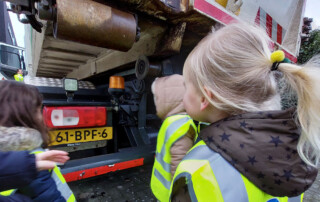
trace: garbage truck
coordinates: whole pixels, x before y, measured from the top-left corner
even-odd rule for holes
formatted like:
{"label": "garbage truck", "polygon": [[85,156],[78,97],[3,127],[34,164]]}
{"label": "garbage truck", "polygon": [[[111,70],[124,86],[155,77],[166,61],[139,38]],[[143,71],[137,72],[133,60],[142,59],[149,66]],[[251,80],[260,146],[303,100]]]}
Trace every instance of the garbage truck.
{"label": "garbage truck", "polygon": [[301,40],[301,30],[306,0],[151,0],[6,0],[11,3],[9,10],[17,14],[21,22],[30,25],[26,30],[26,49],[28,74],[25,78],[25,83],[36,86],[43,97],[43,118],[50,131],[51,143],[50,147],[70,152],[71,160],[61,167],[63,173],[67,181],[74,181],[100,175],[111,172],[143,165],[153,161],[157,134],[162,121],[157,117],[150,88],[153,80],[157,77],[181,73],[185,59],[198,42],[210,32],[230,23],[241,21],[259,25],[270,36],[270,48],[276,50],[281,48],[292,62],[296,62]]}

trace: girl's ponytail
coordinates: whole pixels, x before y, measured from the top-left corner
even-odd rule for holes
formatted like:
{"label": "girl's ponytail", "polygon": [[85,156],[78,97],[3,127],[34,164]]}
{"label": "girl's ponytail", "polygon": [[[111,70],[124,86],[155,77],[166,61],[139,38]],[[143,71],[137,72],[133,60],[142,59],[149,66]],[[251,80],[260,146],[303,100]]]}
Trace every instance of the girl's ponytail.
{"label": "girl's ponytail", "polygon": [[297,123],[301,125],[301,136],[299,140],[297,149],[302,159],[307,163],[314,166],[318,164],[320,156],[320,55],[314,58],[304,66],[285,63],[285,54],[281,51],[270,52],[270,39],[266,32],[259,27],[246,24],[247,23],[236,23],[224,27],[210,34],[201,41],[188,57],[184,68],[184,72],[188,71],[189,78],[202,94],[206,97],[204,86],[214,95],[214,99],[207,96],[206,98],[212,106],[231,115],[249,112],[265,111],[270,110],[281,110],[280,97],[276,82],[279,77],[273,70],[278,70],[283,73],[285,82],[288,83],[297,94],[298,101],[297,110]]}
{"label": "girl's ponytail", "polygon": [[285,63],[281,63],[278,68],[283,74],[284,78],[291,88],[296,91],[298,100],[297,107],[297,114],[298,122],[301,127],[301,135],[299,139],[298,146],[298,150],[299,154],[304,161],[309,164],[313,166],[317,166],[319,162],[320,154],[320,67],[319,63],[320,59],[320,56],[316,56],[303,66],[299,66],[294,64]]}

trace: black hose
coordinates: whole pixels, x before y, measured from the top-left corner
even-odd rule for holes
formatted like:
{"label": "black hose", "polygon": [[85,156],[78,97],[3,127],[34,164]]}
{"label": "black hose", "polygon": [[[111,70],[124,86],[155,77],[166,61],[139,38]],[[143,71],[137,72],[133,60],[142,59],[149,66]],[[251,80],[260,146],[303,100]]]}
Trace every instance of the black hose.
{"label": "black hose", "polygon": [[42,31],[43,24],[41,22],[37,21],[37,20],[34,15],[26,15],[27,19],[28,19],[30,24],[33,28],[34,29],[38,32],[41,33]]}

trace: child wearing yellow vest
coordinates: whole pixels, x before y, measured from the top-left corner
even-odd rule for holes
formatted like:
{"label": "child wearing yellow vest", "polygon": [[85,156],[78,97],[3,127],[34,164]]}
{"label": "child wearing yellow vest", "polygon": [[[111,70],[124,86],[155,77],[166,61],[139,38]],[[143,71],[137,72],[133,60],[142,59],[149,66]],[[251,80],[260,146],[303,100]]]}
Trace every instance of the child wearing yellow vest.
{"label": "child wearing yellow vest", "polygon": [[[41,107],[42,105],[42,98],[36,87],[27,85],[19,82],[6,80],[7,81],[0,81],[0,147],[1,151],[27,151],[30,153],[37,154],[44,152],[49,143],[49,138],[48,131],[42,119]],[[52,201],[59,202],[65,201],[72,202],[76,200],[71,190],[68,186],[58,167],[54,166],[53,170],[45,170],[38,172],[36,177],[32,182],[25,186],[20,186],[13,189],[0,192],[0,195],[9,197],[14,194],[20,194],[30,198],[33,201]]]}
{"label": "child wearing yellow vest", "polygon": [[[303,194],[313,183],[317,175],[317,168],[320,157],[320,78],[319,57],[316,57],[304,66],[288,63],[284,52],[280,50],[271,52],[270,47],[270,39],[263,29],[258,27],[238,22],[224,27],[215,32],[210,33],[194,48],[185,61],[183,75],[185,79],[186,91],[183,102],[187,113],[195,120],[211,123],[211,125],[200,131],[199,138],[201,139],[188,153],[180,163],[176,171],[170,191],[170,201],[221,201],[254,202],[258,201],[273,202],[280,202],[302,201]],[[298,98],[297,106],[287,109],[282,108],[278,83],[279,75],[282,81],[294,90]],[[179,186],[178,182],[184,181],[184,186]]]}
{"label": "child wearing yellow vest", "polygon": [[152,85],[152,92],[154,96],[154,101],[158,117],[164,120],[158,134],[156,153],[156,157],[153,169],[151,181],[151,187],[152,191],[159,201],[163,201],[168,197],[171,180],[179,163],[188,151],[194,144],[196,136],[196,127],[193,121],[186,113],[182,102],[185,91],[183,76],[175,74],[167,77],[157,78]]}

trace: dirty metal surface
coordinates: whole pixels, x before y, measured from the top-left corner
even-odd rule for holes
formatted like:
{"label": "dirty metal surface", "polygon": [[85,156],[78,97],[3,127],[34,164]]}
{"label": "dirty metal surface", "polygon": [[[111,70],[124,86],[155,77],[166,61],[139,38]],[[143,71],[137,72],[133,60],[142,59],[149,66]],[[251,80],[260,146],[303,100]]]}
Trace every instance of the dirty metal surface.
{"label": "dirty metal surface", "polygon": [[[160,19],[165,19],[169,17],[170,16],[174,16],[178,14],[187,12],[189,7],[189,0],[151,0],[153,1],[147,0],[118,0],[114,2],[111,3],[120,7],[124,8],[124,5],[131,10],[138,10],[141,12],[143,12],[156,17]],[[106,4],[110,2],[105,0]]]}
{"label": "dirty metal surface", "polygon": [[89,0],[57,0],[57,13],[56,22],[54,22],[54,33],[57,38],[69,40],[100,47],[113,49],[123,51],[129,50],[132,46],[136,39],[137,25],[135,18],[132,14],[124,12],[102,4]]}
{"label": "dirty metal surface", "polygon": [[[120,0],[116,1],[116,4],[113,0],[112,2],[113,5],[122,10],[129,10],[138,14],[139,19],[148,17],[154,20],[158,19],[164,22],[169,27],[173,27],[186,22],[186,31],[192,32],[196,35],[203,37],[207,35],[207,33],[211,31],[213,26],[215,26],[216,22],[207,16],[194,10],[192,1],[188,0],[152,0],[154,1],[146,0]],[[141,15],[142,13],[147,15]]]}
{"label": "dirty metal surface", "polygon": [[171,28],[169,30],[164,37],[164,39],[159,42],[162,44],[158,44],[159,49],[156,55],[158,56],[163,55],[168,55],[179,54],[183,39],[186,27],[186,23],[184,22],[182,22]]}
{"label": "dirty metal surface", "polygon": [[[127,52],[123,52],[112,50],[106,54],[98,57],[94,60],[88,61],[88,63],[79,67],[78,69],[68,74],[67,76],[74,78],[82,79],[87,78],[96,74],[102,73],[128,64],[133,64],[132,69],[134,66],[134,64],[141,54],[147,56],[154,55],[157,50],[156,45],[161,40],[163,35],[166,30],[165,26],[158,24],[154,21],[140,20],[139,22],[139,26],[141,29],[141,36],[139,41],[135,43],[131,49]],[[91,69],[94,71],[87,71]]]}
{"label": "dirty metal surface", "polygon": [[[109,4],[116,4],[112,6],[128,13],[133,13],[138,14],[138,22],[141,29],[140,41],[134,43],[131,49],[127,52],[123,52],[84,44],[67,40],[57,39],[53,38],[53,28],[52,24],[48,22],[42,47],[40,53],[40,58],[36,74],[38,76],[61,78],[67,76],[82,79],[128,64],[137,60],[140,55],[157,56],[167,56],[179,54],[180,47],[191,49],[209,32],[216,23],[200,13],[193,11],[191,7],[184,12],[182,7],[188,7],[190,1],[186,0],[157,0],[153,1],[145,0],[125,0],[111,1],[99,0],[100,3]],[[75,30],[71,31],[72,37],[79,33],[81,29],[89,34],[90,28],[80,27],[79,31]],[[181,7],[178,12],[172,10],[174,6],[178,6],[177,1]],[[70,11],[64,12],[67,17],[69,17],[72,23],[72,17]],[[83,16],[90,15],[79,11]],[[121,40],[113,39],[118,43],[122,43]],[[106,33],[103,38],[109,40]],[[90,37],[90,40],[96,40],[95,37]],[[162,38],[166,32],[167,36]],[[80,22],[80,19],[75,20]],[[77,1],[72,0],[70,2]],[[98,4],[104,6],[106,5]]]}
{"label": "dirty metal surface", "polygon": [[50,77],[61,78],[66,76],[66,75],[74,70],[79,68],[79,66],[86,64],[88,60],[91,60],[96,58],[103,52],[107,51],[107,49],[97,47],[70,41],[53,38],[53,24],[48,21],[43,42],[40,53],[40,57],[36,74],[36,76],[43,77]]}

